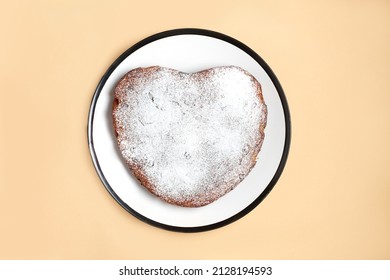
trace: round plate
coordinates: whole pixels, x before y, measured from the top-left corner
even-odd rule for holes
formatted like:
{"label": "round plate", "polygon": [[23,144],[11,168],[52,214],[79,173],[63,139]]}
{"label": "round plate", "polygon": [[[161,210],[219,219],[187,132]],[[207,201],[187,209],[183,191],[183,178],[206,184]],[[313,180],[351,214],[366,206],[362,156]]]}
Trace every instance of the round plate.
{"label": "round plate", "polygon": [[[123,53],[110,67],[104,75],[98,85],[93,97],[90,109],[88,123],[88,136],[89,146],[93,162],[100,178],[106,188],[116,201],[130,213],[145,222],[164,229],[185,232],[194,232],[214,229],[229,224],[244,216],[256,207],[273,188],[281,174],[286,161],[290,142],[290,119],[286,99],[280,84],[270,68],[259,55],[242,43],[223,34],[207,30],[197,29],[177,29],[156,34],[145,39],[136,44]],[[268,109],[268,117],[263,146],[259,154],[257,163],[250,173],[235,189],[211,204],[197,208],[187,208],[168,204],[151,194],[139,184],[125,164],[118,150],[112,124],[112,114],[113,90],[120,78],[130,70],[139,67],[147,67],[157,65],[171,68],[190,73],[218,66],[236,65],[250,72],[262,85],[264,99]]]}

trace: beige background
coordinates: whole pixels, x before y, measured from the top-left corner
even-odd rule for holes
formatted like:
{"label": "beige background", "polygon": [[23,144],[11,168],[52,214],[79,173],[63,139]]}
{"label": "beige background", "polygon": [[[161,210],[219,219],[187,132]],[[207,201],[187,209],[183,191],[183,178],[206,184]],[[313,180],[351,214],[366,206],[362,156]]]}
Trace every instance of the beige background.
{"label": "beige background", "polygon": [[[0,15],[0,108],[1,112],[0,153],[0,259],[390,259],[390,75],[390,1],[232,1],[108,1],[104,4],[86,1],[2,1]],[[148,225],[131,216],[116,203],[102,185],[91,162],[87,144],[87,119],[90,102],[96,86],[109,65],[125,50],[138,41],[157,32],[180,27],[195,27],[215,30],[237,38],[258,52],[274,70],[286,92],[292,116],[292,139],[290,156],[284,173],[275,188],[262,204],[242,219],[224,228],[204,233],[186,234],[165,231]]]}

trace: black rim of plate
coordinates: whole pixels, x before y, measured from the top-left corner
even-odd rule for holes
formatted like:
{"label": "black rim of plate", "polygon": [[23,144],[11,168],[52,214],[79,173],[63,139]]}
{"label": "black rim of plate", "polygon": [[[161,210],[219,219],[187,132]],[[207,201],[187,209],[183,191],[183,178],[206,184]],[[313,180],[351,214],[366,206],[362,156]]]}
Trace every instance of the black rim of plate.
{"label": "black rim of plate", "polygon": [[[243,217],[257,207],[270,192],[276,184],[282,173],[286,163],[290,147],[291,131],[291,124],[290,115],[286,98],[283,90],[276,76],[268,65],[259,55],[246,45],[235,39],[221,33],[209,30],[193,28],[184,28],[178,29],[170,30],[155,34],[144,39],[132,46],[116,59],[103,76],[98,85],[93,96],[89,112],[87,130],[89,147],[93,163],[98,174],[105,187],[114,199],[126,210],[134,216],[143,221],[151,225],[167,230],[179,232],[201,232],[216,229],[227,225],[234,222]],[[237,47],[245,52],[253,58],[266,72],[272,81],[279,95],[283,108],[285,120],[285,140],[283,152],[279,165],[272,179],[262,193],[250,204],[245,208],[234,215],[222,221],[215,223],[201,226],[189,227],[181,227],[164,224],[148,218],[133,209],[128,205],[117,195],[108,182],[100,167],[99,161],[95,152],[93,137],[93,126],[95,107],[101,91],[109,77],[119,64],[131,54],[142,47],[154,41],[168,37],[179,35],[185,35],[187,34],[207,36],[225,41]]]}

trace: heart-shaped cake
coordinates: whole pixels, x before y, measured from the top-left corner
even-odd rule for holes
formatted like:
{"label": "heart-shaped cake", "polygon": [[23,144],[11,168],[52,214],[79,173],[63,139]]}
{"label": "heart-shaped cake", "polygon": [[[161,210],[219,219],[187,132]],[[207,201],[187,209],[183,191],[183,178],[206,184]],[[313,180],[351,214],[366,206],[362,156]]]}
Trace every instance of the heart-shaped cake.
{"label": "heart-shaped cake", "polygon": [[250,73],[236,66],[225,66],[213,68],[194,73],[186,73],[163,67],[153,66],[145,68],[137,68],[127,73],[119,82],[114,90],[113,119],[115,133],[120,152],[128,166],[140,183],[152,193],[169,203],[187,207],[197,207],[209,204],[232,190],[244,179],[254,166],[264,138],[264,131],[267,120],[267,109],[262,94],[261,85]]}

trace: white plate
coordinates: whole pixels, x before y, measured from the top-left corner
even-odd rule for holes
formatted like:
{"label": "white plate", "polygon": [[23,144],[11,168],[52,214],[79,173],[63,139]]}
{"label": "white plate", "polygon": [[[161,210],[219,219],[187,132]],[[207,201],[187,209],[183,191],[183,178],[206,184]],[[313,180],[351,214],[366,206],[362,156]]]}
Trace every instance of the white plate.
{"label": "white plate", "polygon": [[[120,205],[133,215],[148,223],[165,229],[186,232],[204,231],[217,228],[228,224],[247,214],[261,202],[274,186],[280,176],[286,162],[290,141],[290,119],[287,103],[282,89],[276,77],[266,63],[252,50],[238,41],[225,35],[211,31],[198,29],[177,29],[156,34],[141,41],[129,49],[118,58],[107,71],[98,85],[92,100],[88,123],[88,136],[89,146],[93,162],[100,178],[107,189]],[[250,72],[261,83],[264,97],[268,110],[268,117],[264,142],[256,165],[249,175],[232,191],[216,201],[206,206],[198,208],[188,208],[171,205],[157,198],[144,189],[132,175],[123,161],[118,151],[112,125],[111,113],[113,98],[113,89],[120,78],[131,69],[139,67],[145,67],[154,65],[164,66],[186,72],[195,72],[212,67],[228,65],[236,65]]]}

